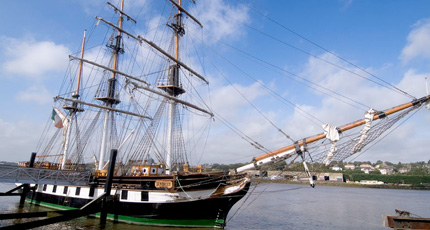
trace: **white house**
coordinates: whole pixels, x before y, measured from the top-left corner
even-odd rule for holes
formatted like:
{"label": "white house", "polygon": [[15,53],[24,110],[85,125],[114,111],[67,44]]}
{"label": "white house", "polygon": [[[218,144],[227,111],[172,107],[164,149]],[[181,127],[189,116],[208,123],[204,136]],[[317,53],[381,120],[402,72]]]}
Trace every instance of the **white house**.
{"label": "white house", "polygon": [[337,165],[333,166],[331,169],[334,171],[342,171],[343,169]]}
{"label": "white house", "polygon": [[344,166],[346,170],[347,169],[354,170],[355,169],[355,165],[353,164],[348,164]]}

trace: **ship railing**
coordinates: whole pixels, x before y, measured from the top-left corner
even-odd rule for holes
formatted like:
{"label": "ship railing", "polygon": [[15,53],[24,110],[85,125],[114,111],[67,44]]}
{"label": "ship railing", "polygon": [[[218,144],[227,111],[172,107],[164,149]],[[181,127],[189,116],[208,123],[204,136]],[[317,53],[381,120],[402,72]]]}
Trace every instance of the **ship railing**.
{"label": "ship railing", "polygon": [[32,168],[13,166],[0,165],[0,182],[8,183],[43,184],[70,185],[88,185],[90,181],[91,177],[91,171],[79,171],[61,170],[57,170],[41,168]]}
{"label": "ship railing", "polygon": [[156,85],[159,86],[166,86],[170,85],[169,82],[169,78],[167,77],[161,77],[159,78],[158,79]]}

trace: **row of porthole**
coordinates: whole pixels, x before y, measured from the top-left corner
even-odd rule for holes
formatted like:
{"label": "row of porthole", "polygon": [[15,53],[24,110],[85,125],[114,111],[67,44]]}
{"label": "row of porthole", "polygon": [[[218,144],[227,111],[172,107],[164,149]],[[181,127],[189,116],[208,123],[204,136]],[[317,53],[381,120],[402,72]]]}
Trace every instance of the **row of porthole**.
{"label": "row of porthole", "polygon": [[[156,174],[156,168],[151,168],[151,174]],[[147,170],[149,169],[145,168],[144,167],[143,172],[145,174],[149,172]]]}
{"label": "row of porthole", "polygon": [[[149,192],[147,191],[141,191],[141,201],[149,201]],[[127,200],[128,198],[128,190],[121,190],[121,199],[123,200]]]}
{"label": "row of porthole", "polygon": [[[141,191],[141,201],[148,201],[149,199],[149,195],[147,191]],[[121,190],[121,199],[123,200],[127,200],[128,198],[128,190]],[[76,187],[75,194],[77,196],[79,196],[81,191],[81,187]],[[93,197],[94,195],[94,188],[92,187],[90,188],[89,197]],[[67,194],[69,188],[68,186],[64,186],[63,190],[63,194]],[[52,193],[56,193],[57,191],[57,185],[53,185],[52,192]],[[47,184],[44,184],[42,190],[43,191],[47,191]]]}
{"label": "row of porthole", "polygon": [[[89,193],[89,197],[93,197],[94,195],[95,188],[93,187],[91,187]],[[81,187],[76,187],[75,194],[77,196],[79,196],[81,191]],[[68,194],[68,190],[69,188],[68,186],[64,186],[63,189],[63,194]],[[53,193],[57,193],[57,185],[53,185],[52,192]],[[47,191],[47,184],[44,184],[42,190],[43,191]]]}
{"label": "row of porthole", "polygon": [[[149,199],[149,193],[146,191],[141,191],[141,201],[148,201]],[[121,190],[121,199],[123,200],[127,200],[128,198],[128,190]],[[75,194],[77,196],[79,196],[81,191],[81,187],[76,187]],[[93,197],[95,188],[92,187],[90,188],[89,197]],[[67,194],[68,192],[69,187],[68,186],[64,186],[63,189],[63,194]],[[53,185],[52,192],[53,193],[57,193],[57,185]],[[47,190],[47,184],[44,184],[42,190],[46,192]]]}

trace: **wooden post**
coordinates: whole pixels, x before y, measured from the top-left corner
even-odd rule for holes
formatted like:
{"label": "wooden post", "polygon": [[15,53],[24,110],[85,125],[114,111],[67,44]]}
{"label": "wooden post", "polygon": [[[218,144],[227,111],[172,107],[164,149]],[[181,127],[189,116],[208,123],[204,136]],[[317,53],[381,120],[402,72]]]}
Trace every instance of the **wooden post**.
{"label": "wooden post", "polygon": [[36,152],[32,152],[29,164],[29,167],[32,168],[34,167],[34,164],[37,152],[36,154]]}
{"label": "wooden post", "polygon": [[105,198],[103,198],[101,211],[100,216],[100,227],[103,228],[105,227],[107,216],[107,202],[110,197],[111,188],[112,186],[112,182],[114,174],[115,164],[117,153],[117,149],[113,149],[111,150],[109,166],[105,184],[105,190],[104,190],[106,194]]}
{"label": "wooden post", "polygon": [[[21,198],[20,196],[19,206],[20,208],[24,207],[25,199],[27,194],[30,190],[30,185],[28,184],[24,184],[22,189]],[[33,169],[36,156],[36,152],[32,152],[28,167]]]}

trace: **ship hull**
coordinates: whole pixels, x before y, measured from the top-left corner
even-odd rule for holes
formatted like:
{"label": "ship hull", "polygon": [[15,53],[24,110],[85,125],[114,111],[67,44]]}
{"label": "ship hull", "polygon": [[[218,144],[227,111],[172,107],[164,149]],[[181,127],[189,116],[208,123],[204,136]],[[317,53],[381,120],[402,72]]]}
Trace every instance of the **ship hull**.
{"label": "ship hull", "polygon": [[[182,227],[210,227],[223,228],[226,223],[226,218],[232,206],[247,194],[250,184],[249,179],[244,179],[239,183],[229,186],[220,186],[216,189],[175,192],[138,190],[140,189],[115,190],[111,193],[114,200],[107,205],[108,219],[113,221],[144,225]],[[32,192],[27,195],[27,201],[39,205],[57,209],[78,209],[98,197],[94,194],[94,198],[88,198],[88,192],[90,193],[91,187],[87,186],[79,186],[80,194],[76,196],[76,189],[79,187],[67,186],[58,186],[54,189],[54,185],[41,185],[37,190]],[[93,190],[93,193],[102,193],[102,188]],[[122,191],[127,191],[127,197],[123,198],[124,192]],[[99,217],[99,212],[94,215]],[[68,192],[62,192],[68,190]]]}

